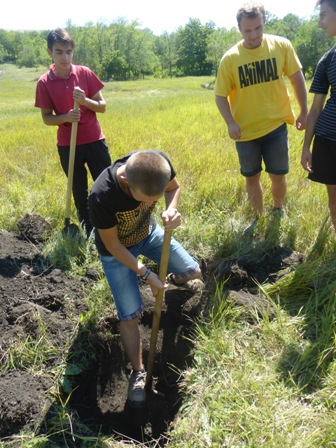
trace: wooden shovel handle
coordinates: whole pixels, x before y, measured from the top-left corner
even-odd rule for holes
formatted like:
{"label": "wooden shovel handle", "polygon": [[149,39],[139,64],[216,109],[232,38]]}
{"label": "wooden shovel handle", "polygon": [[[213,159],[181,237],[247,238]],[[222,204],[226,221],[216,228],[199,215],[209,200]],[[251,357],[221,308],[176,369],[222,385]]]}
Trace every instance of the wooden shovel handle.
{"label": "wooden shovel handle", "polygon": [[[161,314],[162,307],[164,295],[164,289],[161,289],[157,295],[156,300],[153,318],[151,337],[148,357],[147,368],[147,377],[146,382],[147,386],[151,384],[152,378],[154,361],[156,349],[158,333],[159,329]],[[167,272],[170,249],[170,244],[172,232],[171,230],[165,230],[160,263],[159,276],[160,280],[165,283]]]}
{"label": "wooden shovel handle", "polygon": [[[71,135],[69,155],[68,175],[67,178],[67,185],[66,204],[65,219],[69,221],[71,210],[71,198],[73,181],[74,167],[76,144],[77,136],[78,122],[72,122],[71,131]],[[74,109],[79,111],[79,104],[74,100]]]}

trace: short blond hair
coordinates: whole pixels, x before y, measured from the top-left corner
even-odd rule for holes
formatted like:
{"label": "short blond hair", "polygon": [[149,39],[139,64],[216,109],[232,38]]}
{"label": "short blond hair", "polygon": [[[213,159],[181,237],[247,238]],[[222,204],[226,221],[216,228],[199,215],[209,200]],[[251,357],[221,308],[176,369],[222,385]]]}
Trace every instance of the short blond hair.
{"label": "short blond hair", "polygon": [[166,189],[171,177],[171,168],[168,162],[161,154],[154,150],[141,150],[132,154],[127,161],[125,168],[128,185],[135,190],[139,191],[149,197],[163,194]]}
{"label": "short blond hair", "polygon": [[239,9],[236,16],[238,25],[240,25],[242,19],[245,18],[253,19],[259,16],[264,17],[265,17],[265,9],[262,3],[253,1],[251,1],[243,4]]}

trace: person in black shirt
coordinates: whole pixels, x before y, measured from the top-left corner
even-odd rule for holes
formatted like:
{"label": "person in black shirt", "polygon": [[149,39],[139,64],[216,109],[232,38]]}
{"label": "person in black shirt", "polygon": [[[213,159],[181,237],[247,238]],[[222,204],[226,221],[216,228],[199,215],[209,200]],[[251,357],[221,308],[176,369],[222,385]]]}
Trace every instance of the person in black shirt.
{"label": "person in black shirt", "polygon": [[[301,160],[301,164],[304,170],[308,171],[308,178],[313,181],[325,184],[327,188],[330,215],[333,226],[336,230],[336,89],[336,61],[335,46],[320,59],[317,66],[312,83],[309,91],[314,94],[313,102],[308,115],[307,124],[303,146]],[[323,29],[327,36],[331,37],[336,35],[336,0],[319,0],[320,12],[318,26]],[[312,152],[310,152],[310,147],[313,140]],[[327,99],[329,88],[331,96]]]}
{"label": "person in black shirt", "polygon": [[[161,255],[164,231],[154,220],[152,213],[158,200],[164,196],[166,209],[161,214],[164,229],[173,230],[181,224],[181,215],[177,209],[180,192],[180,186],[174,169],[168,157],[162,152],[154,150],[135,151],[116,161],[109,167],[105,169],[93,184],[89,198],[89,205],[91,221],[95,229],[96,246],[115,302],[120,322],[121,339],[126,353],[130,360],[133,371],[130,378],[128,393],[128,401],[131,406],[140,407],[145,406],[145,383],[146,377],[142,357],[141,340],[138,325],[139,317],[144,308],[139,288],[138,275],[148,282],[154,297],[158,294],[159,290],[165,287],[157,275],[145,266],[138,258],[139,254],[159,264]],[[203,283],[199,279],[201,272],[199,263],[172,237],[168,265],[169,274],[168,278],[175,286],[179,286],[195,291],[203,289]]]}

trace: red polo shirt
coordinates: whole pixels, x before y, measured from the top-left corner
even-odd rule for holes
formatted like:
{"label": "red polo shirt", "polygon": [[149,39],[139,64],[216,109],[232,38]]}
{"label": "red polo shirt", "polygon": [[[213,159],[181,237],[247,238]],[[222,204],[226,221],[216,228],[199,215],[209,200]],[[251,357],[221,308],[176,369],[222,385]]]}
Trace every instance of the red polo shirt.
{"label": "red polo shirt", "polygon": [[[48,72],[41,76],[37,84],[36,90],[35,107],[46,109],[52,109],[56,115],[65,114],[74,106],[73,93],[74,87],[79,86],[85,93],[86,97],[91,98],[102,89],[104,85],[96,75],[88,67],[76,65],[72,65],[69,76],[65,79],[56,76],[54,69],[55,65],[53,63]],[[100,140],[105,138],[98,121],[96,117],[96,113],[83,106],[80,106],[81,112],[81,118],[78,124],[77,141],[77,145],[89,143]],[[57,139],[57,146],[69,146],[71,134],[71,123],[66,123],[58,126]]]}

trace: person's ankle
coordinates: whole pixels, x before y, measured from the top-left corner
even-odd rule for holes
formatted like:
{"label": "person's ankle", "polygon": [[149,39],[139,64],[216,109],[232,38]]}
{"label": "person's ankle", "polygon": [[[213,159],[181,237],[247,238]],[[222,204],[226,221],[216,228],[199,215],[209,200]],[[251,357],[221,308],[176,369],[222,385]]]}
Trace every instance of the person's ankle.
{"label": "person's ankle", "polygon": [[177,282],[174,274],[173,273],[169,274],[169,278],[171,283],[175,286],[177,286],[182,283],[179,283]]}
{"label": "person's ankle", "polygon": [[145,368],[143,364],[141,368],[134,368],[132,365],[132,371],[135,372],[144,372],[145,370]]}

